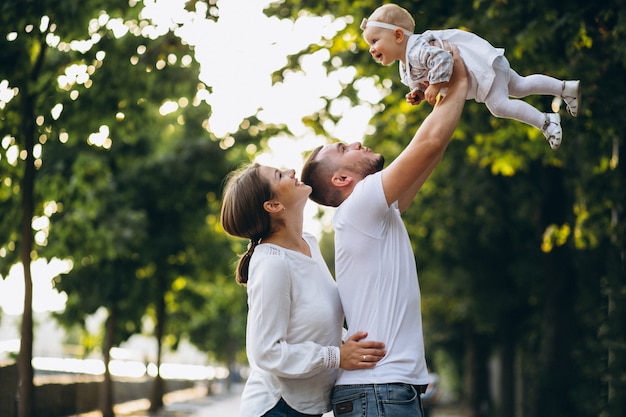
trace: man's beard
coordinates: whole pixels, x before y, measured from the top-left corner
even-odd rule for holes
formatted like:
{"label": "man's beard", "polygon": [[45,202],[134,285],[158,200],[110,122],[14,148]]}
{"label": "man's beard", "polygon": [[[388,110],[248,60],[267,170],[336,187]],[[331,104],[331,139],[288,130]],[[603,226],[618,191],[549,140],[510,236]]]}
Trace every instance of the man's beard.
{"label": "man's beard", "polygon": [[384,161],[385,161],[383,156],[379,154],[377,159],[371,160],[367,160],[361,161],[355,166],[354,171],[364,177],[373,174],[382,170],[384,166]]}

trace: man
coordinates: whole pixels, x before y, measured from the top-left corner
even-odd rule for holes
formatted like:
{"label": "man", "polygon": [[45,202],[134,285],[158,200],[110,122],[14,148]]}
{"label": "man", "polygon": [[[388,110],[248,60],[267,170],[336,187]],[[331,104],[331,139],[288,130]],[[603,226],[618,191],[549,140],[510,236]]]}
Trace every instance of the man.
{"label": "man", "polygon": [[[420,416],[422,412],[420,397],[429,381],[425,358],[420,307],[420,293],[414,256],[406,228],[400,215],[407,209],[426,180],[442,157],[462,113],[469,82],[457,49],[453,47],[454,72],[447,95],[437,103],[402,153],[384,170],[384,157],[357,143],[350,144],[336,143],[317,148],[303,166],[302,181],[312,187],[311,199],[319,204],[338,207],[334,216],[336,279],[350,335],[362,329],[368,332],[368,339],[384,342],[388,353],[374,368],[351,371],[341,371],[333,392],[333,412],[338,417]],[[362,359],[365,363],[375,359],[363,354]]]}

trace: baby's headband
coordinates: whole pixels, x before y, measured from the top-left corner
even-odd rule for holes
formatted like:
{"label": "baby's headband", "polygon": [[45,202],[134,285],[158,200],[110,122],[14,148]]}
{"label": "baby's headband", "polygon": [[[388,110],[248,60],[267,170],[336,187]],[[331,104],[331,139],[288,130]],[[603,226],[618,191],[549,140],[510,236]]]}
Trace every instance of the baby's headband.
{"label": "baby's headband", "polygon": [[370,21],[369,22],[367,18],[364,18],[361,23],[360,28],[361,30],[365,30],[367,26],[379,27],[381,28],[393,30],[399,29],[403,31],[407,36],[410,36],[414,34],[410,31],[406,29],[393,25],[382,22],[376,21]]}

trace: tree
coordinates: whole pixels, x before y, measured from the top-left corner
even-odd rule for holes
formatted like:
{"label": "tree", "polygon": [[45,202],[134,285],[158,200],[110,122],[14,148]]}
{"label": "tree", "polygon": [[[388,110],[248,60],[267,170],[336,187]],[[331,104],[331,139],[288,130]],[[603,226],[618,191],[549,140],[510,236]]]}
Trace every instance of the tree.
{"label": "tree", "polygon": [[[561,78],[583,79],[583,110],[578,119],[564,119],[564,145],[558,153],[551,153],[540,134],[517,122],[492,118],[482,104],[468,102],[463,119],[442,163],[405,218],[416,252],[423,291],[427,346],[431,352],[442,350],[456,363],[464,363],[459,373],[465,375],[465,400],[475,415],[555,415],[624,414],[624,400],[615,393],[623,391],[623,332],[625,316],[618,290],[622,286],[624,266],[624,194],[619,191],[624,185],[623,128],[614,122],[614,109],[621,109],[625,87],[620,75],[624,69],[623,21],[618,1],[591,5],[580,2],[556,5],[533,1],[491,2],[418,3],[398,2],[416,15],[418,32],[426,28],[462,27],[479,34],[496,45],[505,47],[512,67],[522,74],[545,73]],[[287,67],[296,68],[300,57],[323,48],[330,50],[329,73],[343,66],[355,66],[356,78],[371,77],[380,85],[385,97],[377,104],[372,133],[365,141],[387,156],[397,155],[430,109],[408,107],[404,102],[405,88],[399,84],[396,67],[380,67],[370,59],[357,24],[379,6],[379,2],[284,2],[271,4],[266,13],[293,19],[305,13],[336,16],[348,25],[332,39],[313,45],[291,58]],[[308,119],[312,129],[323,134],[326,126],[340,120],[330,110],[335,97],[328,97],[326,109]],[[501,365],[500,396],[490,399],[488,362],[496,358]],[[356,83],[347,83],[341,96],[360,104]],[[515,392],[524,391],[524,409],[515,409]],[[542,108],[550,108],[549,97],[528,99]],[[600,99],[599,91],[612,91],[609,97]]]}
{"label": "tree", "polygon": [[[168,144],[147,127],[160,117],[160,106],[171,97],[172,103],[193,102],[198,86],[198,69],[187,46],[167,28],[163,35],[153,36],[159,30],[138,16],[141,9],[124,2],[63,2],[4,2],[2,19],[8,35],[3,38],[2,76],[5,93],[3,101],[3,146],[6,151],[1,167],[8,175],[4,181],[1,201],[7,215],[2,218],[1,272],[2,276],[17,259],[15,248],[21,246],[21,260],[25,267],[26,293],[20,361],[20,415],[30,415],[32,399],[32,327],[29,264],[31,256],[46,255],[74,259],[74,269],[56,284],[68,293],[68,309],[60,319],[67,324],[80,323],[100,306],[106,306],[108,315],[103,353],[108,366],[110,348],[138,330],[140,320],[150,300],[144,297],[146,281],[136,275],[146,268],[140,257],[150,230],[146,210],[137,203],[141,191],[133,186],[136,162],[157,152],[167,152]],[[47,237],[34,248],[31,221],[35,215],[52,218],[52,224]],[[111,379],[107,366],[101,407],[104,415],[112,415]],[[15,219],[23,214],[21,235],[14,229]],[[21,185],[17,186],[20,164],[24,167]],[[40,176],[38,190],[34,188],[36,171]],[[21,194],[22,210],[14,202]]]}
{"label": "tree", "polygon": [[[139,166],[133,176],[137,195],[136,204],[147,214],[149,243],[140,251],[142,262],[142,275],[150,284],[149,293],[152,306],[150,310],[155,323],[159,352],[163,343],[173,348],[189,332],[190,322],[203,323],[212,319],[204,314],[205,309],[211,309],[224,302],[219,293],[207,292],[207,288],[215,286],[228,265],[229,249],[223,234],[216,233],[213,221],[220,216],[218,201],[222,180],[228,171],[227,161],[217,143],[202,137],[194,126],[200,126],[192,117],[185,125],[184,134],[174,142],[168,152]],[[181,311],[189,311],[190,297],[187,293],[189,288],[196,288],[203,294],[203,298],[187,317],[181,317]],[[158,387],[162,383],[158,377],[152,397],[152,408],[159,408],[162,404],[162,391]],[[217,338],[226,331],[221,326],[220,331],[189,340],[201,348],[205,347],[199,340],[205,341],[208,337]],[[217,345],[215,350],[204,350],[208,352],[219,352],[223,345]],[[241,349],[241,345],[231,347]]]}
{"label": "tree", "polygon": [[[72,313],[65,312],[60,318],[68,325],[84,323],[85,317],[101,306],[107,307],[108,314],[103,351],[106,366],[109,359],[109,350],[141,329],[141,320],[147,310],[157,312],[155,331],[159,349],[157,360],[159,365],[166,318],[165,304],[172,281],[189,267],[177,260],[190,244],[181,238],[185,230],[202,222],[197,204],[205,204],[205,190],[192,186],[189,175],[183,178],[180,171],[190,159],[178,160],[182,149],[196,158],[205,156],[183,138],[192,130],[197,135],[202,124],[199,115],[208,113],[208,108],[194,96],[198,91],[198,68],[191,58],[189,48],[170,32],[155,39],[150,38],[149,22],[127,21],[131,33],[120,38],[110,35],[99,42],[107,55],[91,76],[92,84],[82,95],[80,103],[71,104],[64,126],[71,136],[85,137],[90,128],[99,132],[101,137],[56,146],[51,151],[53,164],[45,171],[49,180],[47,188],[55,190],[54,200],[63,204],[64,210],[53,214],[48,253],[74,258],[74,270],[59,280],[58,287],[80,302],[67,304],[77,309]],[[111,375],[106,372],[101,408],[104,415],[112,415]],[[151,406],[155,410],[161,408],[163,391],[160,373],[156,374]],[[192,109],[166,118],[162,107]],[[184,129],[183,116],[193,114],[196,129]],[[95,120],[78,116],[87,109],[100,112]],[[93,185],[97,177],[103,180],[103,192]],[[85,282],[85,274],[94,274],[99,278],[93,282]],[[67,182],[79,185],[74,189],[61,186]],[[91,159],[87,166],[79,163],[82,157]],[[85,171],[91,177],[82,182]]]}
{"label": "tree", "polygon": [[[9,267],[19,258],[24,268],[25,294],[19,362],[18,401],[18,412],[20,416],[31,416],[33,370],[31,365],[32,349],[32,286],[30,262],[37,249],[33,246],[32,218],[41,211],[36,209],[35,173],[42,160],[35,154],[47,137],[46,120],[59,95],[52,78],[65,68],[71,59],[72,53],[66,53],[57,48],[60,42],[68,46],[70,41],[87,35],[86,28],[93,11],[92,7],[75,7],[78,3],[70,2],[57,3],[44,1],[30,2],[9,1],[2,4],[3,35],[0,44],[2,51],[0,71],[4,90],[10,95],[3,100],[2,125],[3,147],[9,152],[2,161],[3,171],[10,175],[4,182],[7,189],[3,190],[2,206],[10,206],[4,213],[2,225],[2,246],[0,262],[0,274],[5,277]],[[111,1],[109,5],[111,9],[117,8],[121,2]],[[21,200],[19,205],[14,204],[17,199]],[[15,151],[14,157],[8,156]]]}
{"label": "tree", "polygon": [[[222,180],[240,153],[236,151],[225,154],[221,143],[205,131],[205,122],[210,110],[199,96],[207,88],[198,81],[198,65],[189,57],[192,52],[184,42],[173,34],[173,30],[154,40],[132,35],[149,24],[128,22],[132,34],[119,38],[102,38],[106,59],[91,76],[92,86],[82,94],[81,103],[67,113],[66,128],[79,135],[92,120],[76,116],[87,108],[97,108],[101,113],[91,130],[104,122],[111,141],[110,147],[95,150],[81,142],[72,144],[70,153],[67,145],[55,147],[55,163],[47,173],[50,180],[46,188],[55,190],[54,197],[66,207],[52,217],[50,252],[75,257],[74,271],[62,278],[57,287],[70,291],[79,300],[91,300],[93,304],[78,304],[80,314],[63,314],[66,324],[83,323],[85,315],[104,304],[109,312],[104,346],[105,358],[109,349],[139,330],[141,317],[145,312],[154,320],[158,351],[156,361],[158,370],[164,348],[175,347],[188,329],[187,323],[177,319],[179,309],[191,305],[181,298],[189,282],[200,278],[201,286],[207,286],[222,276],[230,252],[223,235],[215,229]],[[76,163],[77,155],[92,155],[100,161],[90,175],[104,178],[110,192],[99,193],[92,187],[81,187],[72,194],[61,186],[66,182],[80,183],[85,167]],[[121,266],[106,282],[85,285],[80,269],[93,263]],[[242,349],[242,330],[240,326],[229,333],[229,345],[212,344],[220,360],[225,349],[230,353]],[[151,397],[151,409],[155,411],[162,407],[163,383],[158,372]],[[121,219],[135,219],[134,224],[123,227],[107,227],[108,222],[115,221],[118,212]],[[111,412],[111,397],[104,391],[103,413]],[[201,307],[223,303],[213,294],[210,299],[204,299]],[[94,214],[90,222],[75,221],[86,211]],[[225,331],[219,326],[210,336],[217,339]],[[207,342],[202,338],[193,338],[201,345]],[[128,285],[126,292],[118,290]],[[126,68],[125,62],[135,63]],[[202,315],[195,322],[202,322]]]}

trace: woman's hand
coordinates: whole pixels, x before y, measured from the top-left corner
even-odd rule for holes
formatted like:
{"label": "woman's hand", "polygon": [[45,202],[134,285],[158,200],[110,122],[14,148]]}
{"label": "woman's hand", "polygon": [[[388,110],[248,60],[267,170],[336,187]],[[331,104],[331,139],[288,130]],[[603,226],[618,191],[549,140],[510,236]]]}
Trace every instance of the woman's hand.
{"label": "woman's hand", "polygon": [[340,348],[340,368],[350,370],[372,368],[386,355],[385,345],[381,342],[371,341],[359,341],[367,337],[367,332],[355,332]]}

